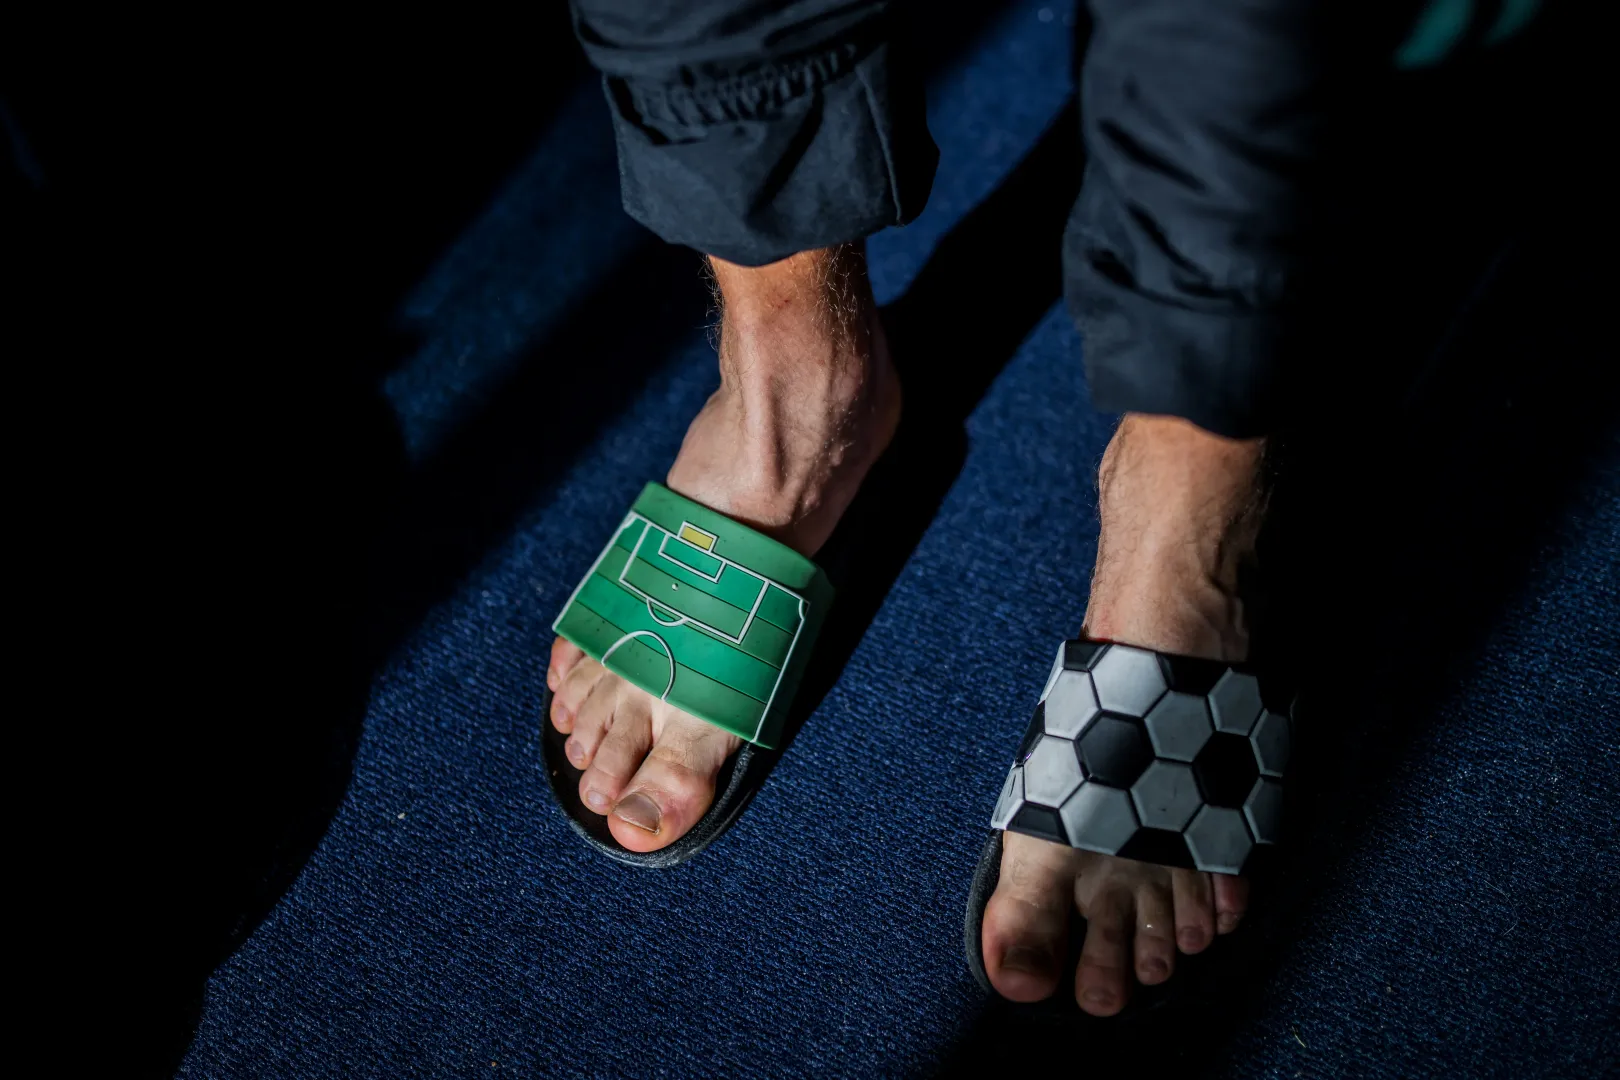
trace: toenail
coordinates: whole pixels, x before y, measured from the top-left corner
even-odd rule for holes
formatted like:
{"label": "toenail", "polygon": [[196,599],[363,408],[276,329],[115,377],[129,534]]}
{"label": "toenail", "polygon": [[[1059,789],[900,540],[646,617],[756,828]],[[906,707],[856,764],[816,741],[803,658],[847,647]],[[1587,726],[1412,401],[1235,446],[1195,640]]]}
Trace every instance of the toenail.
{"label": "toenail", "polygon": [[660,822],[660,813],[658,807],[650,798],[640,793],[632,793],[622,798],[614,808],[614,814],[630,824],[647,832],[657,833]]}
{"label": "toenail", "polygon": [[1187,928],[1180,931],[1178,935],[1178,942],[1183,950],[1197,950],[1205,944],[1204,936],[1200,930],[1192,928]]}
{"label": "toenail", "polygon": [[1004,955],[1002,963],[1003,968],[1038,976],[1049,976],[1052,972],[1053,964],[1049,953],[1028,946],[1015,946],[1008,949]]}
{"label": "toenail", "polygon": [[1106,1007],[1112,1004],[1113,998],[1112,994],[1106,990],[1099,988],[1093,988],[1086,990],[1083,996],[1085,1002],[1101,1007]]}
{"label": "toenail", "polygon": [[1149,978],[1162,978],[1168,974],[1168,965],[1161,959],[1154,958],[1145,961],[1142,965],[1142,973]]}
{"label": "toenail", "polygon": [[577,765],[583,766],[585,756],[582,748],[572,736],[567,741],[565,745],[566,754],[571,761]]}
{"label": "toenail", "polygon": [[1222,933],[1226,933],[1231,931],[1237,926],[1239,919],[1239,915],[1232,913],[1221,913],[1217,918],[1218,930]]}
{"label": "toenail", "polygon": [[556,691],[558,681],[556,672],[554,668],[548,668],[546,679],[546,684],[550,690]]}
{"label": "toenail", "polygon": [[609,800],[599,792],[594,790],[586,790],[585,801],[592,810],[600,814],[606,814],[609,807]]}

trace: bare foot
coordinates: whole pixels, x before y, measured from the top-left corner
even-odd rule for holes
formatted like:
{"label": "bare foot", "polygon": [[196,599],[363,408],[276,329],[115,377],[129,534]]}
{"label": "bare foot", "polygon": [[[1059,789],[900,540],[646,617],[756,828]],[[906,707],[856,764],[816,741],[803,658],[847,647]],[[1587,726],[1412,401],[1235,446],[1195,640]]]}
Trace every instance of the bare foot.
{"label": "bare foot", "polygon": [[[719,347],[722,384],[693,421],[667,478],[668,487],[811,555],[827,540],[869,470],[892,438],[901,412],[900,390],[873,302],[858,245],[809,252],[757,269],[710,259],[722,308]],[[579,794],[588,808],[607,816],[611,833],[625,848],[643,853],[665,847],[690,829],[713,802],[717,774],[741,740],[635,688],[559,637],[554,643],[546,683],[554,692],[550,721],[565,735],[569,759],[583,771]]]}
{"label": "bare foot", "polygon": [[[1253,555],[1255,537],[1265,509],[1260,470],[1263,440],[1236,441],[1214,436],[1180,419],[1131,414],[1124,419],[1104,455],[1099,476],[1101,533],[1085,632],[1092,637],[1232,662],[1247,658],[1248,634],[1237,586],[1238,566]],[[1086,935],[1072,990],[1082,1010],[1107,1017],[1124,1008],[1134,983],[1153,985],[1171,977],[1178,953],[1198,953],[1218,935],[1235,929],[1247,906],[1248,884],[1244,878],[1169,868],[1074,849],[1009,831],[1004,834],[1000,882],[986,909],[982,943],[988,974],[998,992],[1012,1001],[1037,1001],[1052,995],[1062,980],[1072,911],[1086,917]]]}

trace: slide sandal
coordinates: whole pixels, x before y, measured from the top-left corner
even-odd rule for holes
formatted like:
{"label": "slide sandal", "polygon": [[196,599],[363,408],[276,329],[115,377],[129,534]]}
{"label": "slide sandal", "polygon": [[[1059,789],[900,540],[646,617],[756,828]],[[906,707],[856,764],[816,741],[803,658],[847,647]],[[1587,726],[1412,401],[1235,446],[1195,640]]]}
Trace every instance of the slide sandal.
{"label": "slide sandal", "polygon": [[620,846],[608,830],[605,817],[587,809],[577,793],[580,774],[562,751],[566,738],[550,723],[551,691],[543,694],[543,748],[553,791],[575,831],[600,851],[625,864],[649,868],[673,866],[700,852],[730,827],[774,762],[785,718],[829,608],[834,591],[820,567],[787,546],[656,483],[649,482],[567,602],[552,628],[611,672],[689,714],[739,736],[745,743],[718,776],[715,803],[690,831],[660,851],[636,854]]}
{"label": "slide sandal", "polygon": [[[1251,870],[1280,839],[1284,779],[1291,743],[1291,708],[1266,697],[1275,692],[1248,667],[1101,641],[1064,641],[992,814],[991,830],[971,885],[964,927],[964,944],[969,965],[981,987],[992,992],[981,947],[984,911],[999,879],[1003,830],[1012,830],[1076,848],[1163,865],[1232,875]],[[1177,975],[1155,987],[1135,987],[1126,1014],[1137,1014],[1164,1004],[1204,954],[1177,957]],[[1079,1013],[1078,1005],[1061,987],[1041,1008]],[[1071,928],[1071,972],[1084,932]]]}

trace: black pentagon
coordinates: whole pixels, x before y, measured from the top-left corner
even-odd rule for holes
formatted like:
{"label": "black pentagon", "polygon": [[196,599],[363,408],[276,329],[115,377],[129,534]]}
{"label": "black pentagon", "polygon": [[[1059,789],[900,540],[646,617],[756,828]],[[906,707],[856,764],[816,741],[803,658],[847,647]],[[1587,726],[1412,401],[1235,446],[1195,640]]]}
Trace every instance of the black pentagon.
{"label": "black pentagon", "polygon": [[1022,764],[1027,760],[1044,733],[1044,701],[1037,704],[1029,726],[1020,744],[1016,758],[1017,763]]}
{"label": "black pentagon", "polygon": [[1258,765],[1248,736],[1218,732],[1210,738],[1193,762],[1193,771],[1207,804],[1219,807],[1241,808],[1259,776]]}
{"label": "black pentagon", "polygon": [[1140,828],[1117,854],[1121,857],[1159,865],[1189,868],[1194,867],[1194,862],[1181,833],[1169,830],[1150,828]]}
{"label": "black pentagon", "polygon": [[1092,663],[1105,647],[1104,643],[1076,640],[1064,642],[1064,655],[1063,666],[1069,670],[1089,670]]}
{"label": "black pentagon", "polygon": [[1008,825],[1009,830],[1031,835],[1067,846],[1069,842],[1057,810],[1039,806],[1026,802]]}
{"label": "black pentagon", "polygon": [[1161,665],[1165,670],[1170,690],[1206,696],[1229,665],[1221,661],[1160,654]]}
{"label": "black pentagon", "polygon": [[1146,734],[1140,723],[1115,716],[1104,715],[1095,720],[1079,741],[1079,754],[1088,775],[1111,786],[1126,788],[1133,784],[1152,760],[1153,754]]}

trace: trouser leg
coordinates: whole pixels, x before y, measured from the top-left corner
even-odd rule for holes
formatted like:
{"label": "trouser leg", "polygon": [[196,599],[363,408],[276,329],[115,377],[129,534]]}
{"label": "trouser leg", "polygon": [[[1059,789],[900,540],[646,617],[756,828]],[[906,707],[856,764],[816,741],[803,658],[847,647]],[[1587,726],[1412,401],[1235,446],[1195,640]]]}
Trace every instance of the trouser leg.
{"label": "trouser leg", "polygon": [[1092,398],[1101,409],[1180,415],[1220,435],[1264,435],[1305,411],[1393,400],[1495,250],[1545,203],[1546,180],[1570,174],[1548,162],[1568,157],[1568,146],[1547,134],[1577,95],[1559,94],[1559,57],[1570,34],[1546,18],[1520,25],[1485,5],[1454,42],[1436,39],[1425,2],[1339,8],[1298,0],[1213,4],[1200,0],[1089,0],[1093,23],[1080,74],[1082,129],[1089,163],[1065,236],[1066,295],[1082,334]]}
{"label": "trouser leg", "polygon": [[1280,0],[1267,4],[1223,5],[1194,0],[1093,0],[1093,19],[1080,76],[1082,131],[1088,157],[1084,180],[1064,238],[1066,297],[1082,330],[1088,379],[1094,400],[1105,411],[1138,411],[1182,416],[1214,432],[1236,436],[1263,434],[1272,420],[1288,286],[1292,283],[1302,200],[1301,173],[1316,151],[1316,112],[1301,106],[1323,77],[1312,49],[1307,5]]}
{"label": "trouser leg", "polygon": [[927,130],[920,82],[891,37],[892,5],[886,0],[800,0],[772,5],[753,0],[573,0],[576,30],[590,60],[602,73],[616,131],[623,201],[627,213],[666,240],[745,265],[762,265],[801,251],[843,243],[913,219],[927,200],[938,152]]}

